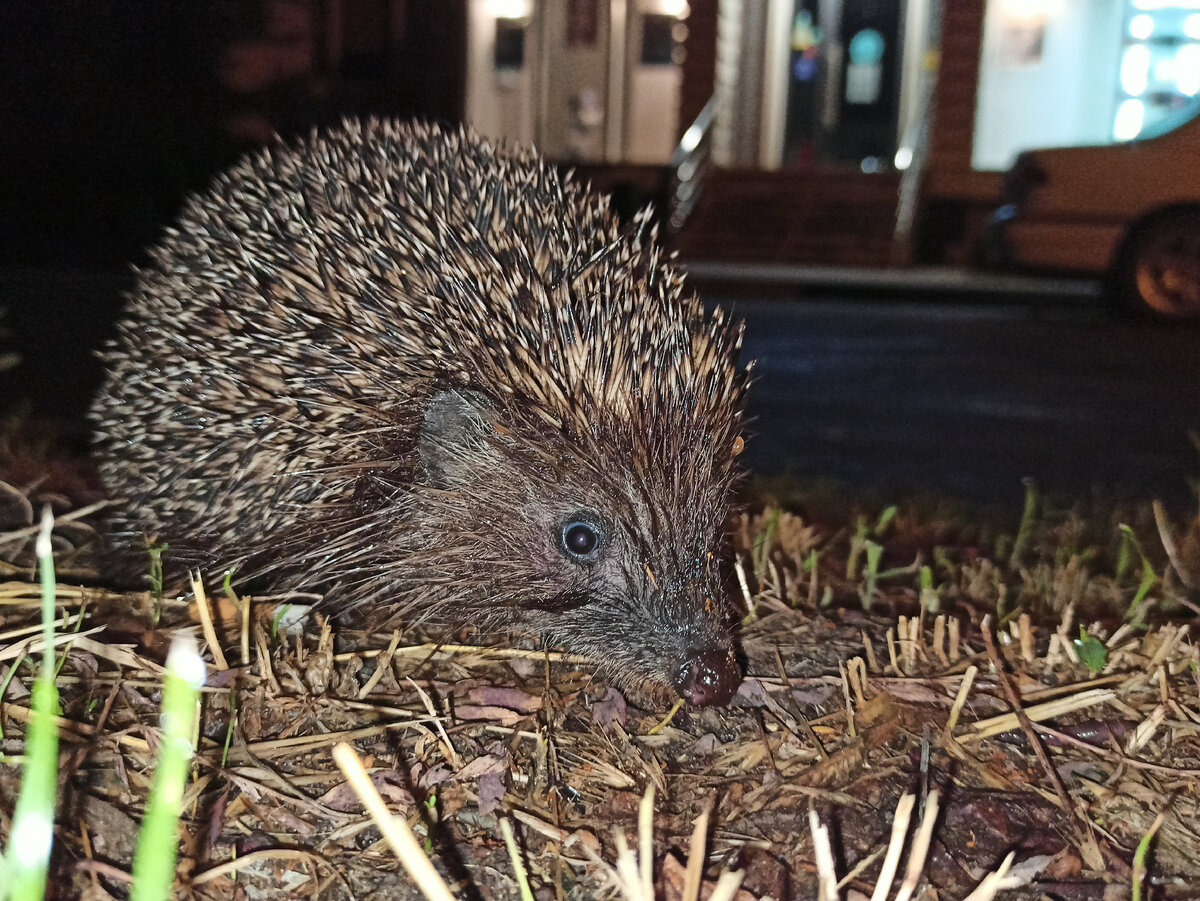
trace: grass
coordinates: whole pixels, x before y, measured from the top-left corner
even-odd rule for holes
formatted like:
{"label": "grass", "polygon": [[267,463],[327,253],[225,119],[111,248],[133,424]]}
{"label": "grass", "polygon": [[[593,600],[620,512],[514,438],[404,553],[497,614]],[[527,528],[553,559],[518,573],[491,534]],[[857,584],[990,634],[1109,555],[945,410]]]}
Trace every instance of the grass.
{"label": "grass", "polygon": [[[1191,591],[1178,572],[1186,569],[1190,554],[1185,538],[1197,529],[1154,520],[1132,511],[1114,511],[1107,518],[1087,517],[1072,509],[1049,508],[1027,485],[1025,514],[1012,541],[959,520],[933,522],[903,505],[883,507],[881,513],[853,512],[831,528],[774,507],[747,523],[743,542],[743,590],[754,593],[754,606],[765,620],[783,611],[815,610],[827,599],[847,606],[872,601],[899,610],[905,604],[931,621],[945,619],[946,611],[968,603],[994,613],[1001,624],[997,640],[1009,648],[1006,666],[1015,667],[1030,631],[1028,614],[1054,611],[1064,617],[1052,639],[1062,639],[1065,657],[1053,669],[1071,692],[1064,698],[1048,695],[1020,699],[1027,725],[1034,724],[1045,735],[1053,716],[1096,707],[1113,699],[1113,666],[1131,666],[1139,673],[1131,681],[1157,673],[1162,693],[1172,703],[1191,704],[1191,695],[1166,687],[1168,679],[1181,675],[1175,664],[1164,664],[1166,643],[1140,645],[1129,637],[1148,628],[1142,623],[1158,615],[1192,609]],[[22,781],[11,841],[0,872],[1,897],[31,901],[43,897],[54,838],[55,788],[58,780],[58,689],[56,689],[54,562],[49,558],[49,526],[44,518],[38,544],[41,580],[41,660],[33,683],[33,712],[26,733]],[[196,746],[199,686],[205,673],[194,649],[173,645],[162,682],[163,708],[151,789],[131,871],[135,901],[158,901],[169,896],[176,879],[180,808]],[[815,813],[810,821],[811,859],[821,871],[822,900],[844,897],[852,880],[862,890],[862,875],[876,861],[887,864],[877,876],[873,899],[912,897],[927,875],[924,864],[930,831],[937,827],[937,801],[934,791],[924,791],[919,808],[914,799],[896,809],[891,841],[839,880],[832,868],[846,853],[828,848],[828,828]],[[616,892],[637,901],[650,901],[666,877],[653,850],[654,794],[647,792],[637,816],[637,840],[615,840],[616,853],[608,862],[590,850],[592,873]],[[930,676],[926,686],[944,694],[962,672],[954,653],[946,666],[920,669],[942,653],[943,641],[926,644],[921,630],[898,628],[898,639],[887,637],[891,666],[870,663],[863,688],[877,698],[902,685],[923,686],[922,675]],[[429,860],[430,846],[411,834],[394,800],[369,802],[366,792],[359,795],[395,852],[396,857],[410,873],[425,872],[427,898],[453,897]],[[209,692],[209,699],[221,698],[229,717],[222,738],[212,741],[203,758],[211,773],[203,778],[220,779],[222,771],[244,762],[246,752],[269,762],[269,743],[251,734],[250,749],[232,746],[235,716],[256,714],[244,684],[231,682]],[[539,872],[538,851],[520,843],[530,837],[528,821],[520,820],[521,830],[515,833],[507,816],[495,818],[494,829],[480,819],[480,830],[507,847],[512,897],[530,896],[547,884],[545,867]],[[462,740],[470,721],[459,722],[459,732],[444,730],[454,719],[421,688],[422,707],[415,714],[388,699],[390,717],[412,716],[429,726],[420,740],[430,763],[451,745],[450,734],[461,751],[473,746]],[[783,706],[767,708],[772,715],[741,747],[736,742],[712,753],[749,755],[747,749],[770,745],[768,753],[797,752],[805,742],[784,738],[792,720],[804,718],[794,709],[790,691],[775,695]],[[252,623],[248,599],[233,598],[227,585],[224,591],[241,629],[241,664],[270,668],[270,655],[252,658],[250,636],[261,626],[264,644],[252,646],[259,656],[269,640],[286,646],[291,640],[276,635],[279,612],[267,607],[263,619]],[[995,734],[1010,733],[1020,725],[1015,714],[981,711],[973,723],[946,727],[945,745],[960,754],[982,748]],[[657,748],[686,749],[688,722],[633,726],[621,741],[636,741],[638,753],[624,759],[634,772],[643,756],[653,761]],[[731,860],[727,843],[723,858],[706,848],[709,811],[698,821],[681,879],[685,901],[697,898],[710,860]],[[1143,827],[1130,875],[1122,882],[1136,896],[1142,890],[1156,828]],[[448,823],[462,809],[455,788],[446,782],[415,801],[417,815],[437,797]],[[1101,749],[1108,757],[1089,757],[1089,766],[1111,759],[1127,769],[1125,780],[1133,780],[1142,761],[1134,755],[1140,747],[1128,742],[1124,750]],[[805,733],[826,749],[865,747],[831,732],[833,719],[813,720],[817,732]],[[980,699],[979,685],[994,677],[971,667],[969,678],[961,679],[959,713],[966,708],[968,696]],[[737,872],[715,873],[708,887],[730,898],[738,890]],[[348,744],[339,743],[332,755],[359,792],[350,758],[358,759]],[[766,683],[777,676],[786,690],[789,678],[802,687],[809,681],[786,671],[781,657],[777,674],[760,668],[755,677]],[[972,899],[1003,897],[1000,875],[983,878]],[[1090,618],[1098,611],[1134,621],[1111,633]],[[987,763],[982,772],[995,779],[999,745],[979,758]],[[227,624],[202,621],[211,645],[218,641]],[[602,748],[581,744],[589,760],[604,761]],[[546,739],[546,746],[565,747],[569,742],[563,731]],[[1121,695],[1122,710],[1133,711],[1136,693]],[[785,770],[804,760],[781,758],[771,765]],[[1171,543],[1179,563],[1154,540],[1156,527],[1164,545]],[[451,644],[437,646],[438,653],[472,652]],[[756,771],[749,762],[744,768],[746,784],[752,786]],[[960,774],[974,773],[969,755],[962,759]],[[1156,857],[1171,828],[1157,833]],[[1087,685],[1088,678],[1108,679],[1103,689]],[[1159,756],[1143,765],[1171,769]],[[511,750],[522,740],[517,732],[508,733]],[[353,652],[333,657],[328,665],[343,663]],[[427,656],[435,652],[422,646],[408,652]],[[314,735],[314,755],[327,753]],[[1146,717],[1148,741],[1157,723]],[[361,727],[345,737],[362,740]],[[948,639],[951,651],[966,642]],[[722,808],[722,816],[737,815],[739,811]],[[1078,610],[1081,615],[1069,621],[1067,611]],[[411,839],[395,838],[408,829]],[[337,703],[331,694],[320,703]],[[862,709],[871,697],[855,702]],[[243,860],[229,862],[232,872]],[[213,882],[216,865],[206,875]]]}
{"label": "grass", "polygon": [[976,512],[924,498],[872,507],[859,500],[813,496],[779,485],[758,485],[768,511],[747,519],[740,542],[753,549],[743,555],[745,586],[761,588],[784,580],[790,586],[807,586],[807,592],[790,591],[787,603],[869,608],[887,593],[892,603],[896,592],[883,589],[911,586],[919,603],[913,607],[934,615],[956,601],[987,602],[1003,625],[1025,612],[1041,620],[1057,617],[1073,603],[1082,616],[1105,619],[1116,617],[1140,627],[1145,616],[1169,616],[1199,609],[1191,598],[1200,581],[1200,518],[1177,526],[1168,521],[1161,505],[1098,502],[1064,506],[1046,497],[1032,480],[1024,480],[1024,504],[1014,532],[995,531],[996,516],[980,518]]}
{"label": "grass", "polygon": [[50,536],[53,518],[48,508],[43,513],[36,546],[41,582],[42,655],[40,667],[32,688],[32,716],[27,730],[20,791],[13,815],[13,825],[0,876],[0,898],[16,901],[36,901],[44,896],[52,847],[56,803],[58,762],[58,729],[55,721],[59,712],[58,693],[55,683],[54,627],[55,576]]}
{"label": "grass", "polygon": [[175,865],[179,842],[179,822],[190,763],[195,750],[195,732],[199,719],[199,692],[205,680],[205,666],[191,637],[182,632],[174,640],[168,655],[162,693],[161,733],[157,765],[133,860],[131,901],[160,901],[169,897],[175,877]]}
{"label": "grass", "polygon": [[[54,615],[56,588],[51,536],[54,520],[48,507],[43,512],[36,544],[41,586],[42,660],[31,690],[32,715],[26,733],[21,783],[13,815],[9,844],[0,864],[0,901],[38,901],[45,897],[53,845],[59,769],[59,695],[56,680]],[[173,642],[163,682],[162,726],[154,777],[132,867],[132,889],[130,897],[134,901],[162,901],[171,897],[179,839],[179,822],[189,766],[194,750],[199,708],[199,691],[205,680],[205,667],[191,638],[182,635]]]}

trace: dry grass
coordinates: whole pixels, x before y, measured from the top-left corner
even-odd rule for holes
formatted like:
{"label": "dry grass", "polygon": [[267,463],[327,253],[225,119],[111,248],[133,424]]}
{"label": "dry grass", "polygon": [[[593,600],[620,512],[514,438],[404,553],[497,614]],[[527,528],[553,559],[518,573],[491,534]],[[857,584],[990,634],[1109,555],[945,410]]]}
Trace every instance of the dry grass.
{"label": "dry grass", "polygon": [[[1161,816],[1147,865],[1158,898],[1183,897],[1200,875],[1200,660],[1194,640],[1195,524],[1175,525],[1151,508],[1131,515],[1138,550],[1110,522],[1046,515],[1023,541],[982,540],[979,527],[902,510],[888,516],[799,516],[771,510],[740,523],[739,578],[749,611],[744,631],[749,677],[731,708],[663,712],[595,681],[586,662],[477,634],[439,645],[418,631],[356,632],[278,598],[168,592],[156,624],[153,598],[64,583],[59,592],[61,792],[56,879],[62,897],[124,897],[131,849],[154,763],[162,657],[173,633],[187,629],[209,647],[199,747],[187,796],[179,882],[185,895],[206,899],[418,897],[390,844],[333,758],[336,746],[351,747],[389,814],[402,818],[455,897],[517,897],[519,860],[538,898],[933,898],[1000,890],[998,897],[1100,896],[1107,884],[1129,890],[1134,849]],[[22,661],[39,649],[37,606],[19,527],[0,539],[9,580],[0,585],[0,663],[15,670],[3,696],[4,754],[20,755],[32,667]],[[60,548],[85,574],[86,538],[77,516]],[[17,770],[3,766],[0,786],[11,807]],[[504,823],[514,829],[518,857],[505,848]]]}

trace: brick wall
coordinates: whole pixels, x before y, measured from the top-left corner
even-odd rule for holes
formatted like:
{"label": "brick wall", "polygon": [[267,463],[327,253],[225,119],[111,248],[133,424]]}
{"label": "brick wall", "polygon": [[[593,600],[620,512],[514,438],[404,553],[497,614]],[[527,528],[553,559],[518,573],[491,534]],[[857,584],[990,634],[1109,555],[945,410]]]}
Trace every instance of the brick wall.
{"label": "brick wall", "polygon": [[682,65],[682,81],[680,101],[679,131],[681,135],[697,117],[713,93],[716,64],[717,14],[718,0],[690,0],[691,13],[687,21],[688,33],[685,45],[686,56]]}

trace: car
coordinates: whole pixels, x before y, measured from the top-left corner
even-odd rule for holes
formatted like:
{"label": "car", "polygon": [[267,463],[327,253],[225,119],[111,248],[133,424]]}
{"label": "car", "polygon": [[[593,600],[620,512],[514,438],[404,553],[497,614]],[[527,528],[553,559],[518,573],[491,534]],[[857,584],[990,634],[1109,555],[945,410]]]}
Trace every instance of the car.
{"label": "car", "polygon": [[1009,268],[1102,275],[1112,296],[1134,309],[1164,319],[1200,319],[1200,105],[1190,105],[1129,141],[1101,146],[1068,147],[1023,151],[1005,174],[1002,205],[993,212],[980,244],[982,262]]}

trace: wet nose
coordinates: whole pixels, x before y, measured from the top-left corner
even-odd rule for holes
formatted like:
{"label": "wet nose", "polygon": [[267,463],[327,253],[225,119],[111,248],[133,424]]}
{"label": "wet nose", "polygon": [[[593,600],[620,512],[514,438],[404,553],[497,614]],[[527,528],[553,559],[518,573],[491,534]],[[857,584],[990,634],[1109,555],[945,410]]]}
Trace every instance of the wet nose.
{"label": "wet nose", "polygon": [[682,699],[699,706],[724,705],[731,700],[743,677],[732,649],[724,650],[712,649],[689,654],[680,670],[675,686]]}

